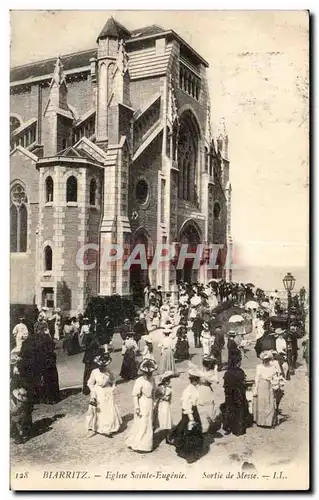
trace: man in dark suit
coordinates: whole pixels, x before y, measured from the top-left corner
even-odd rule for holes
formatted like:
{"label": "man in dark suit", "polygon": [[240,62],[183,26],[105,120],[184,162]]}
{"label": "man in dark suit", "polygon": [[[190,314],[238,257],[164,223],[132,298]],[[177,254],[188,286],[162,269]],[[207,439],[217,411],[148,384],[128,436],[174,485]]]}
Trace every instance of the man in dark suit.
{"label": "man in dark suit", "polygon": [[213,334],[214,338],[214,342],[211,349],[211,354],[216,358],[218,366],[218,371],[221,371],[222,367],[222,351],[224,347],[225,343],[225,339],[224,334],[221,327],[217,326]]}

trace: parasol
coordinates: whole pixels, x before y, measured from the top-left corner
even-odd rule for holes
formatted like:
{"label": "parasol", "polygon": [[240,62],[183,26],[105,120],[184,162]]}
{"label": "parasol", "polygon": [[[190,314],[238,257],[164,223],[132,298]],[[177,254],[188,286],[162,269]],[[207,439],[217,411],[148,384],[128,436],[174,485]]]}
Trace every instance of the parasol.
{"label": "parasol", "polygon": [[252,300],[248,301],[245,305],[245,309],[251,310],[249,309],[255,309],[259,308],[259,306],[258,302]]}
{"label": "parasol", "polygon": [[229,318],[229,323],[240,323],[245,321],[246,320],[242,317],[244,316],[238,315],[234,315]]}
{"label": "parasol", "polygon": [[262,301],[261,306],[266,309],[270,309],[271,308],[271,304],[268,302],[263,302]]}

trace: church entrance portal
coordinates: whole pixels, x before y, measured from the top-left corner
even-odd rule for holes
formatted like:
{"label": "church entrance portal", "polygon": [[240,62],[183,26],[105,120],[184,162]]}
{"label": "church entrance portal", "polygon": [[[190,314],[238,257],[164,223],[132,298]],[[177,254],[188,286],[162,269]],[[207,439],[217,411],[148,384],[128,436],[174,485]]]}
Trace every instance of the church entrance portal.
{"label": "church entrance portal", "polygon": [[[144,305],[144,288],[150,284],[149,278],[149,274],[148,269],[143,269],[140,264],[135,264],[131,266],[130,273],[130,283],[132,298],[135,304],[142,306]],[[148,241],[147,236],[143,234],[139,234],[134,241],[132,246],[132,250],[138,245],[143,245],[145,249],[146,258],[148,255]],[[137,259],[141,259],[143,256],[140,254],[135,257]]]}
{"label": "church entrance portal", "polygon": [[[179,241],[180,245],[188,244],[187,252],[195,255],[198,244],[200,244],[200,235],[194,224],[189,223],[186,227],[182,229]],[[194,259],[185,259],[184,265],[183,269],[176,269],[176,277],[177,283],[180,281],[190,282],[194,282],[198,280],[199,269],[193,269]]]}

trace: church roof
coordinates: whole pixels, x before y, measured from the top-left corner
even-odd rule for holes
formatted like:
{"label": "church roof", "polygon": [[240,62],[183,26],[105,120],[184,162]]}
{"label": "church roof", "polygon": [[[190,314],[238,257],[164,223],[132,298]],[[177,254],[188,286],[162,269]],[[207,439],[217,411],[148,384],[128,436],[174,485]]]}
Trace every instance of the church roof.
{"label": "church roof", "polygon": [[131,31],[131,38],[133,38],[149,36],[167,31],[159,25],[154,24],[149,26],[148,26],[138,29]]}
{"label": "church roof", "polygon": [[99,163],[97,159],[90,155],[86,150],[82,149],[77,149],[72,146],[70,146],[63,150],[58,152],[50,157],[45,157],[48,158],[53,158],[60,157],[86,160],[92,163]]}
{"label": "church roof", "polygon": [[[53,74],[57,58],[52,58],[27,64],[15,67],[10,70],[10,78],[11,82],[24,80]],[[91,49],[83,51],[69,54],[61,56],[64,71],[68,71],[74,69],[88,66],[90,58],[96,55],[98,49]]]}
{"label": "church roof", "polygon": [[[185,46],[207,66],[209,65],[202,57],[179,36],[172,30],[166,30],[160,26],[155,24],[130,31],[113,18],[110,18],[102,29],[98,39],[109,36],[121,39],[125,39],[126,43],[130,44],[136,41],[150,37],[155,38],[163,34],[173,36]],[[35,78],[51,78],[54,71],[56,61],[56,57],[47,59],[11,68],[10,73],[10,81],[13,83],[28,80]],[[95,48],[60,56],[63,68],[66,74],[71,71],[81,68],[89,68],[89,64],[90,58],[97,56],[97,49]]]}
{"label": "church roof", "polygon": [[120,39],[125,39],[131,36],[131,32],[112,17],[110,17],[104,26],[97,39],[108,37],[112,37]]}

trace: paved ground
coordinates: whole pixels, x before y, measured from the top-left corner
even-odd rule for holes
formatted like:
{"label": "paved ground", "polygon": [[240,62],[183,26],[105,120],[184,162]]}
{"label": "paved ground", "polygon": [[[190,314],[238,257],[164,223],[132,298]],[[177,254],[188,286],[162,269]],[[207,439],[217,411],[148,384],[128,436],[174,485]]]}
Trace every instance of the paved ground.
{"label": "paved ground", "polygon": [[[226,436],[219,432],[208,442],[208,452],[195,464],[189,465],[175,454],[175,449],[167,445],[159,433],[155,434],[155,451],[150,454],[139,454],[127,449],[125,445],[125,439],[133,418],[131,393],[133,382],[118,381],[117,400],[122,412],[124,424],[122,432],[110,438],[99,435],[89,436],[85,430],[85,415],[89,399],[75,388],[62,391],[63,400],[54,406],[38,405],[33,414],[37,435],[23,445],[12,445],[11,458],[13,466],[28,466],[81,468],[96,465],[97,470],[122,470],[126,467],[141,471],[156,466],[157,470],[192,471],[201,470],[215,471],[225,467],[230,467],[247,460],[257,467],[279,469],[292,462],[303,464],[308,463],[308,381],[304,364],[300,365],[294,377],[287,383],[279,425],[274,429],[250,428],[245,436],[236,437],[232,435]],[[68,357],[59,350],[58,355],[58,366],[61,388],[81,386],[83,369],[82,358],[83,354]],[[172,380],[173,395],[172,412],[174,423],[180,419],[180,395],[188,382],[187,371],[187,362],[179,364],[179,377]],[[120,350],[121,341],[118,334],[114,340],[115,350],[111,367],[115,374],[119,374],[122,358]],[[257,359],[253,350],[243,359],[243,367],[249,379],[253,378]],[[216,405],[220,404],[224,399],[222,384],[222,379],[215,392]],[[199,365],[201,350],[191,347],[192,362]],[[155,358],[159,358],[157,343],[161,336],[161,331],[152,332],[155,348]]]}

